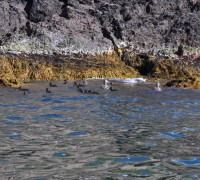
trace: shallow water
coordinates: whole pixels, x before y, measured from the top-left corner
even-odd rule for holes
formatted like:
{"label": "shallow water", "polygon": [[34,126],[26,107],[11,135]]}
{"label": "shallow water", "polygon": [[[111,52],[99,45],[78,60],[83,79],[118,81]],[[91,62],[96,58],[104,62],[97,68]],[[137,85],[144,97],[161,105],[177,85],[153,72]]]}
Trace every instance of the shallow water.
{"label": "shallow water", "polygon": [[61,82],[56,82],[58,88],[48,88],[53,92],[47,95],[44,88],[48,87],[48,82],[28,83],[24,85],[30,89],[30,93],[26,95],[17,89],[0,87],[0,179],[29,179],[33,180],[54,179],[200,179],[200,90],[193,90],[173,88],[165,88],[160,92],[156,92],[151,84],[147,82],[142,82],[134,85],[126,84],[121,81],[114,81],[119,91],[115,91],[111,92],[101,89],[102,80],[88,80],[89,87],[100,93],[100,95],[86,94],[81,94],[71,82],[66,85]]}

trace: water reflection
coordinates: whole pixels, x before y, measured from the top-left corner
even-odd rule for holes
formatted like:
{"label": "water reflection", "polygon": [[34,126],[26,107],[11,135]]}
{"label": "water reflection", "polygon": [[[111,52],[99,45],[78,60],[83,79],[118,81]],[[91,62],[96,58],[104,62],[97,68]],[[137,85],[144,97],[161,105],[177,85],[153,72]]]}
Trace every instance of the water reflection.
{"label": "water reflection", "polygon": [[22,120],[24,118],[21,117],[9,116],[5,118],[8,118],[6,119],[13,120]]}
{"label": "water reflection", "polygon": [[148,171],[140,171],[140,174],[143,175],[149,175],[151,173]]}
{"label": "water reflection", "polygon": [[198,178],[199,176],[195,174],[190,174],[192,175],[188,175],[188,178]]}
{"label": "water reflection", "polygon": [[72,132],[67,135],[69,136],[73,136],[84,135],[88,134],[85,132]]}
{"label": "water reflection", "polygon": [[129,157],[131,158],[127,157],[129,158],[123,158],[115,160],[118,162],[137,162],[144,161],[148,159],[147,157]]}
{"label": "water reflection", "polygon": [[179,138],[184,137],[188,134],[182,134],[178,132],[160,132],[161,135],[163,135],[173,138]]}
{"label": "water reflection", "polygon": [[185,160],[181,159],[183,160],[179,159],[173,159],[170,161],[180,163],[185,165],[192,166],[199,166],[200,164],[200,158],[190,158],[187,160]]}
{"label": "water reflection", "polygon": [[200,144],[199,140],[200,94],[200,90],[192,90],[172,88],[163,88],[163,92],[155,92],[153,89],[154,85],[142,83],[133,85],[125,84],[119,81],[112,81],[119,87],[119,91],[115,92],[104,91],[100,88],[103,80],[90,80],[88,83],[90,87],[100,92],[100,95],[93,95],[81,94],[72,83],[65,85],[61,82],[57,82],[58,88],[52,89],[53,94],[45,94],[45,88],[48,87],[48,83],[28,83],[31,93],[25,96],[15,89],[1,87],[0,96],[0,164],[1,162],[0,174],[2,179],[7,179],[11,178],[20,179],[67,179],[93,179],[148,178],[153,179],[172,178],[176,179],[193,178],[199,178],[200,174],[200,163],[199,152]]}
{"label": "water reflection", "polygon": [[65,157],[70,155],[66,153],[65,153],[55,153],[55,156],[61,157]]}

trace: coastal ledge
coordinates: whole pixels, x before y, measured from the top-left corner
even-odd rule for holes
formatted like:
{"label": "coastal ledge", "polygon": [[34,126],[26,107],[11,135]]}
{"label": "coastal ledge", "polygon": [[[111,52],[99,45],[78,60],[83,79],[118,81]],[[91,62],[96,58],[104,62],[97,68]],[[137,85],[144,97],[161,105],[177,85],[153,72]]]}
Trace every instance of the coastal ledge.
{"label": "coastal ledge", "polygon": [[143,53],[125,48],[117,49],[112,52],[100,54],[88,55],[77,53],[78,54],[65,55],[54,53],[53,55],[37,54],[24,54],[26,53],[16,54],[8,53],[0,55],[0,84],[9,87],[19,87],[22,82],[35,81],[55,81],[85,79],[94,77],[99,78],[122,78],[120,79],[139,77],[145,77],[152,80],[159,81],[165,80],[167,82],[163,86],[172,86],[184,88],[193,88],[200,89],[200,56],[183,56],[178,58],[151,52]]}

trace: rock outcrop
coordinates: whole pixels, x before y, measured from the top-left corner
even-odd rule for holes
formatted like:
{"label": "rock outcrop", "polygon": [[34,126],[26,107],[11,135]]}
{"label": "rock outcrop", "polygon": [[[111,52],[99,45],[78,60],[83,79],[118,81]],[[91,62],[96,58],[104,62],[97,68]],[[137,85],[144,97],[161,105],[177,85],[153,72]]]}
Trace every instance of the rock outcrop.
{"label": "rock outcrop", "polygon": [[142,49],[156,49],[164,48],[173,49],[180,45],[198,48],[200,44],[200,0],[122,0],[0,0],[0,21],[1,25],[0,30],[0,43],[4,49],[22,51],[42,51],[49,50],[69,53],[78,51],[88,53],[108,51],[114,47],[126,44]]}
{"label": "rock outcrop", "polygon": [[113,52],[115,53],[101,55],[89,56],[76,56],[78,55],[71,56],[51,55],[53,56],[37,55],[19,55],[21,56],[10,54],[0,56],[1,61],[0,66],[0,84],[10,87],[19,87],[21,82],[32,81],[61,81],[66,79],[71,80],[83,79],[95,77],[104,78],[116,77],[121,78],[135,77],[139,75],[138,71],[131,67],[126,65],[125,62],[121,61],[117,53]]}
{"label": "rock outcrop", "polygon": [[192,56],[183,56],[179,59],[172,58],[171,56],[162,56],[158,54],[155,55],[150,52],[148,53],[137,53],[133,51],[124,51],[123,56],[122,54],[122,59],[125,63],[127,65],[132,67],[139,72],[139,74],[149,78],[147,79],[158,80],[167,80],[167,84],[166,82],[165,85],[166,87],[170,87],[172,86],[184,88],[195,88],[199,89],[200,87],[200,56],[196,57]]}
{"label": "rock outcrop", "polygon": [[[92,55],[88,55],[76,54],[68,56],[62,55],[53,55],[49,56],[45,55],[25,55],[27,54],[17,55],[9,54],[0,56],[1,61],[0,66],[0,84],[13,87],[19,87],[22,81],[55,81],[84,79],[93,77],[104,78],[130,78],[142,76],[152,80],[167,81],[166,86],[173,86],[187,88],[200,88],[200,78],[199,69],[191,65],[188,66],[188,61],[181,61],[174,59],[169,56],[163,57],[147,53],[139,53],[125,49],[115,51],[112,53],[108,53]],[[198,59],[194,62],[198,63]]]}
{"label": "rock outcrop", "polygon": [[[166,79],[170,81],[165,86],[174,86],[194,88],[200,88],[200,66],[199,62],[200,48],[200,0],[95,0],[0,0],[0,66],[0,83],[9,86],[20,86],[20,81],[35,81],[73,79],[82,79],[90,77],[118,77],[123,78],[139,76],[140,75],[149,77],[151,79]],[[24,52],[20,55],[12,55],[20,52]]]}

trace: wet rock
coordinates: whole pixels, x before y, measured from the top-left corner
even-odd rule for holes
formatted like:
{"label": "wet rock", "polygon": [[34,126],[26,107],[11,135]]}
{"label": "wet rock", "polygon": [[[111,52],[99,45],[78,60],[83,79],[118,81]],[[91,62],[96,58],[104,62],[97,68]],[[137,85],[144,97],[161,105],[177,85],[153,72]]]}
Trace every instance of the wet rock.
{"label": "wet rock", "polygon": [[[199,67],[198,62],[199,64],[199,58],[196,57],[196,59],[194,59],[195,55],[189,56],[183,56],[179,59],[176,59],[169,56],[164,56],[156,54],[157,55],[153,55],[152,52],[146,53],[138,53],[131,51],[124,50],[122,57],[122,60],[129,66],[133,67],[133,68],[138,70],[141,75],[146,76],[151,79],[164,79],[169,81],[165,86],[169,87],[173,86],[185,88],[199,88],[200,79]],[[180,46],[177,53],[180,57],[182,55],[182,51],[181,46]]]}
{"label": "wet rock", "polygon": [[1,76],[0,79],[0,83],[7,87],[19,87],[20,85],[20,83],[18,79],[13,75],[3,75],[5,76]]}
{"label": "wet rock", "polygon": [[172,80],[165,84],[167,85],[164,86],[168,87],[172,87],[172,86],[176,87],[187,88],[199,89],[200,87],[200,78],[197,76],[193,77],[187,77],[183,79]]}
{"label": "wet rock", "polygon": [[[130,67],[125,65],[123,61],[119,61],[119,58],[116,53],[111,54],[107,54],[95,56],[84,56],[80,55],[80,57],[76,56],[69,57],[67,56],[58,56],[28,55],[4,55],[0,56],[1,61],[0,66],[0,83],[6,86],[19,87],[21,82],[28,81],[56,81],[71,80],[84,79],[94,77],[104,78],[118,77],[123,78],[134,77],[138,75],[137,71]],[[77,80],[77,86],[80,86],[80,82],[79,84]],[[87,93],[96,93],[92,91]]]}
{"label": "wet rock", "polygon": [[[31,55],[0,55],[1,62],[0,65],[0,83],[6,86],[19,87],[21,82],[26,81],[54,81],[73,80],[91,78],[91,77],[108,78],[116,77],[119,78],[131,78],[140,76],[144,76],[154,80],[167,80],[168,82],[165,86],[175,86],[187,88],[200,88],[199,84],[200,80],[198,64],[199,62],[199,57],[195,60],[189,61],[189,57],[182,56],[182,59],[176,59],[169,56],[160,56],[152,54],[152,52],[146,53],[137,53],[137,52],[124,49],[119,49],[111,53],[107,53],[99,55],[93,55],[78,56],[77,54],[73,56],[55,55],[57,56]],[[79,88],[85,87],[80,90],[85,93],[93,93],[93,91],[85,91],[89,88],[84,89],[88,85],[83,81],[75,81],[75,85]],[[118,90],[114,88],[110,91]]]}

